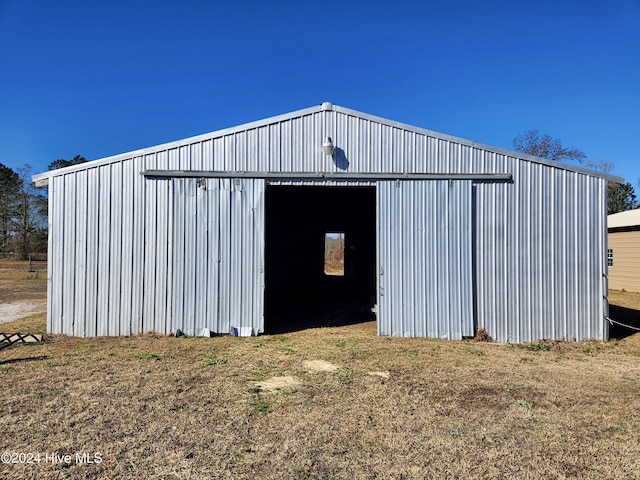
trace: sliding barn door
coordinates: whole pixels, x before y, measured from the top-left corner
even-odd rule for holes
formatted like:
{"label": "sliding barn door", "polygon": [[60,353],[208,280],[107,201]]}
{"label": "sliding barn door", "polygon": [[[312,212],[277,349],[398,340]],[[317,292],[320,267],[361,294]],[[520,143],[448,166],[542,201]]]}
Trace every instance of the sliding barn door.
{"label": "sliding barn door", "polygon": [[173,331],[179,329],[188,334],[197,335],[205,328],[216,333],[229,333],[232,327],[251,327],[254,334],[264,332],[264,180],[216,178],[199,179],[193,178],[174,178],[173,260],[173,280],[172,313]]}
{"label": "sliding barn door", "polygon": [[456,339],[474,335],[473,315],[471,181],[438,180],[434,181],[387,181],[378,183],[378,257],[379,279],[378,306],[378,335]]}

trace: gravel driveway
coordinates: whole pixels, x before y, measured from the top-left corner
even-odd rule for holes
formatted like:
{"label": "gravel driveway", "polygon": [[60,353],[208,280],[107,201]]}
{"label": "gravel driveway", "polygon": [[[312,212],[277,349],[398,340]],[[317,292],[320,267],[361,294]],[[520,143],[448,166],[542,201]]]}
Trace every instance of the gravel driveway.
{"label": "gravel driveway", "polygon": [[4,303],[0,304],[0,324],[14,321],[25,317],[42,313],[46,313],[46,308],[47,304],[46,301],[24,301],[18,302]]}

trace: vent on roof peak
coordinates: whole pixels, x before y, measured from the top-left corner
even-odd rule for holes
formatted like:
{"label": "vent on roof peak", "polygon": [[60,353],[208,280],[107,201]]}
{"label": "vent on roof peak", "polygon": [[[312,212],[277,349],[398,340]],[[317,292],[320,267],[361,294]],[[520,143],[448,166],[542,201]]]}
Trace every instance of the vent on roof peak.
{"label": "vent on roof peak", "polygon": [[334,105],[330,102],[323,102],[321,105],[321,110],[324,111],[332,111],[334,107]]}

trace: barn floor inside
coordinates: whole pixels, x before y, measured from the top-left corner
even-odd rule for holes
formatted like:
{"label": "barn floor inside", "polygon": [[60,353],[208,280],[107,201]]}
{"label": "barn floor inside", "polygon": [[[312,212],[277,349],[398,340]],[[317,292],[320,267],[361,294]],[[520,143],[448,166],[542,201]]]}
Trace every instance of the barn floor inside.
{"label": "barn floor inside", "polygon": [[[376,265],[376,187],[296,186],[277,186],[267,185],[265,201],[265,333],[283,333],[316,327],[355,325],[375,320],[375,315],[371,312],[377,288]],[[339,258],[334,262],[328,262],[328,249]]]}
{"label": "barn floor inside", "polygon": [[377,331],[375,315],[359,302],[320,302],[303,304],[297,307],[282,307],[274,309],[268,318],[266,334],[280,334],[315,328],[352,326],[359,326],[363,329],[375,335]]}

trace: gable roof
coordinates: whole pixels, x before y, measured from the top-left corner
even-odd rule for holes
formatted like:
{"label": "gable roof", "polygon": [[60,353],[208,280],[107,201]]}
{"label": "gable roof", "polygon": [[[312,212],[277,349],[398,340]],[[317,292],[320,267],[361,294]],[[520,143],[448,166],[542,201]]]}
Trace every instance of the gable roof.
{"label": "gable roof", "polygon": [[640,209],[635,209],[608,215],[607,219],[608,221],[608,229],[616,228],[633,227],[640,226]]}
{"label": "gable roof", "polygon": [[176,148],[198,142],[206,141],[233,134],[325,111],[332,111],[382,124],[390,127],[394,127],[435,138],[453,142],[466,146],[481,149],[526,161],[542,164],[595,177],[603,178],[613,183],[624,183],[624,178],[577,166],[549,160],[544,158],[489,145],[399,122],[335,105],[329,102],[325,102],[319,105],[264,119],[204,134],[99,159],[85,163],[32,175],[32,180],[39,186],[47,185],[50,178],[115,162],[134,157],[146,155],[165,150]]}

